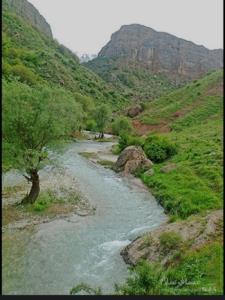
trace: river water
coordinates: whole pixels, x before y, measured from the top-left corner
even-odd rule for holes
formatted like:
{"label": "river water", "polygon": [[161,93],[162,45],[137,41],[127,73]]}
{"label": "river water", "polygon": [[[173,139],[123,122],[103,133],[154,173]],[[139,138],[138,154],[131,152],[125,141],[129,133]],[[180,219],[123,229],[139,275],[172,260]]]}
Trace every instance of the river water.
{"label": "river water", "polygon": [[[3,294],[69,294],[70,289],[75,285],[84,282],[94,287],[101,286],[105,295],[113,291],[114,283],[122,283],[128,275],[127,266],[120,255],[121,249],[142,233],[152,230],[167,220],[162,208],[145,188],[135,184],[132,179],[123,177],[82,157],[78,153],[83,151],[103,150],[107,147],[111,147],[110,143],[101,143],[90,141],[85,141],[69,144],[62,153],[55,155],[59,167],[66,169],[75,177],[79,183],[81,191],[87,196],[91,203],[97,208],[94,215],[84,217],[75,215],[67,219],[59,219],[32,227],[34,228],[14,231],[8,231],[3,234]],[[5,180],[4,184],[18,182],[18,175],[9,173],[4,176]],[[46,168],[45,172],[51,172],[51,168]]]}

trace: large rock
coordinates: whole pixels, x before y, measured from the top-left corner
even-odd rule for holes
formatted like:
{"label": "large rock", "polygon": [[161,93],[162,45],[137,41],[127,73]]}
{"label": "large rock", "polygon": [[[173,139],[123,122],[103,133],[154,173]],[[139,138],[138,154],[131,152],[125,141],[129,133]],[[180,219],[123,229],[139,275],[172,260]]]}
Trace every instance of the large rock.
{"label": "large rock", "polygon": [[133,173],[140,168],[149,169],[153,164],[146,156],[144,152],[141,147],[137,146],[129,146],[123,150],[119,156],[115,165],[115,170],[121,172],[123,172],[127,174],[129,173]]}
{"label": "large rock", "polygon": [[142,259],[146,259],[152,262],[156,262],[164,265],[168,263],[179,248],[180,244],[175,245],[174,249],[167,249],[166,253],[165,250],[160,242],[160,236],[164,233],[169,233],[169,236],[175,235],[179,236],[183,245],[188,245],[187,249],[197,249],[204,245],[216,240],[221,240],[223,236],[223,210],[216,210],[205,216],[190,217],[189,219],[168,224],[164,224],[151,232],[138,237],[121,251],[121,254],[127,264],[135,265]]}
{"label": "large rock", "polygon": [[193,42],[185,40],[164,32],[159,32],[151,28],[137,24],[133,24],[129,25],[124,25],[116,32],[112,34],[111,39],[101,50],[98,55],[98,57],[105,58],[121,59],[121,61],[128,60],[132,62],[136,62],[143,66],[143,69],[147,70],[153,74],[161,74],[177,82],[196,79],[204,75],[209,71],[218,69],[223,67],[223,50],[221,49],[210,50],[201,45],[194,44]]}

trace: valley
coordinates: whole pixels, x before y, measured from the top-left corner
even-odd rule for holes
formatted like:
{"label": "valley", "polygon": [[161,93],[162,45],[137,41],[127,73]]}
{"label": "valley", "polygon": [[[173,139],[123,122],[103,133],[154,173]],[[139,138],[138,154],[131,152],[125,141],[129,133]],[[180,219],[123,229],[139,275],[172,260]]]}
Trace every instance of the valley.
{"label": "valley", "polygon": [[83,57],[81,62],[75,53],[55,40],[50,25],[34,6],[26,0],[4,0],[3,4],[2,111],[2,174],[3,178],[2,197],[2,287],[4,295],[59,295],[94,294],[101,295],[223,295],[223,88],[223,49],[210,50],[203,46],[139,24],[124,25],[111,35],[109,42],[91,60]]}

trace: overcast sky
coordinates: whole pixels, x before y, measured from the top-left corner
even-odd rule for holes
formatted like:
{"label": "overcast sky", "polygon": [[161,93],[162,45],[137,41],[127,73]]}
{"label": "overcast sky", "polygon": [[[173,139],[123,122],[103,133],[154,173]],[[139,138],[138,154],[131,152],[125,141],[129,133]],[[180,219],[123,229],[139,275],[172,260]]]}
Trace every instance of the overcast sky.
{"label": "overcast sky", "polygon": [[104,45],[109,41],[111,34],[119,29],[122,25],[127,24],[138,23],[152,28],[158,31],[163,31],[205,46],[210,49],[221,48],[223,47],[222,27],[223,23],[223,0],[29,0],[39,11],[46,19],[52,29],[54,37],[61,43],[80,55],[84,53],[97,54]]}

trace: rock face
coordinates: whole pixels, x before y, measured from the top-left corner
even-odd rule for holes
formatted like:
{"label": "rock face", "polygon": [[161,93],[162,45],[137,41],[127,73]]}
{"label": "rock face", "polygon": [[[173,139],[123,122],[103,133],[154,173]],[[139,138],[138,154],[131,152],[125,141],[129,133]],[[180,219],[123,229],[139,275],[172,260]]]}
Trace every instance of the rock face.
{"label": "rock face", "polygon": [[4,0],[2,1],[3,5],[3,9],[8,9],[25,19],[27,21],[28,21],[41,32],[51,38],[53,37],[52,34],[51,28],[50,26],[45,19],[38,11],[33,5],[26,0]]}
{"label": "rock face", "polygon": [[216,239],[222,239],[223,233],[223,210],[218,210],[212,212],[204,217],[199,216],[197,217],[191,217],[187,220],[163,225],[157,229],[140,237],[136,239],[122,250],[121,253],[126,263],[133,265],[136,265],[140,259],[146,259],[152,262],[159,262],[163,265],[167,263],[178,249],[178,245],[172,250],[165,253],[163,249],[163,246],[160,242],[160,236],[166,232],[179,235],[181,239],[182,243],[186,243],[187,249],[196,249],[209,242]]}
{"label": "rock face", "polygon": [[204,47],[185,40],[164,32],[158,32],[148,27],[137,24],[133,24],[131,25],[125,25],[120,28],[120,30],[112,34],[111,39],[101,50],[98,55],[98,57],[102,57],[116,59],[120,58],[122,60],[137,62],[154,74],[163,74],[176,82],[191,80],[198,78],[203,75],[212,70],[215,70],[223,67],[223,49],[210,50]]}
{"label": "rock face", "polygon": [[141,147],[135,146],[129,146],[123,150],[119,156],[115,165],[115,170],[119,172],[123,172],[126,174],[133,173],[140,168],[144,168],[149,169],[154,164],[148,159],[147,159],[145,154]]}

